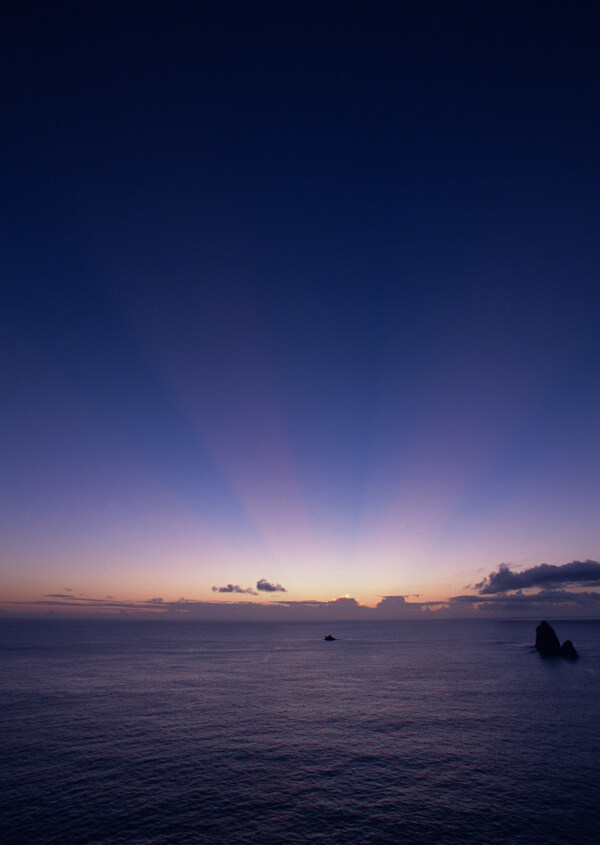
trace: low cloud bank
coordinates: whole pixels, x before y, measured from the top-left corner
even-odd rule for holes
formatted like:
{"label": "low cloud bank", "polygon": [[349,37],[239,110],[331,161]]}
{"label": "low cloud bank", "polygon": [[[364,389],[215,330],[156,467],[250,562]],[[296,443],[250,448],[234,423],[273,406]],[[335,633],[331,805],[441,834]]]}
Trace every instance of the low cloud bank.
{"label": "low cloud bank", "polygon": [[546,587],[596,583],[600,583],[600,563],[592,560],[574,561],[561,565],[554,565],[543,563],[520,572],[513,572],[507,564],[500,564],[497,570],[492,572],[475,586],[479,591],[479,595],[483,596],[536,587]]}
{"label": "low cloud bank", "polygon": [[405,596],[398,595],[382,596],[375,607],[360,604],[354,597],[342,597],[328,601],[307,600],[303,601],[297,601],[281,599],[274,603],[281,608],[285,608],[294,613],[302,612],[305,618],[322,618],[353,621],[361,619],[368,620],[423,618],[431,611],[439,609],[445,603],[437,602],[407,602]]}
{"label": "low cloud bank", "polygon": [[[421,601],[418,595],[382,595],[375,607],[361,604],[354,598],[346,596],[326,601],[277,598],[270,594],[288,592],[281,584],[262,578],[256,582],[256,589],[229,583],[224,586],[212,586],[213,593],[231,595],[230,599],[215,601],[199,601],[182,598],[177,601],[168,601],[159,596],[143,600],[119,601],[108,595],[102,598],[75,596],[71,592],[48,594],[35,601],[0,601],[0,613],[12,615],[52,614],[114,616],[118,614],[148,618],[194,619],[208,621],[312,621],[320,623],[367,620],[388,620],[477,617],[483,614],[499,617],[600,616],[600,562],[587,560],[558,565],[542,564],[515,573],[507,564],[502,564],[471,589],[478,591],[437,601]],[[250,600],[232,596],[260,596],[262,600]]]}
{"label": "low cloud bank", "polygon": [[[109,599],[77,598],[63,594],[54,594],[32,602],[1,602],[7,612],[28,608],[30,612],[48,612],[82,616],[82,609],[104,616],[117,613],[146,618],[161,618],[194,619],[210,621],[270,621],[309,621],[322,622],[410,618],[425,618],[430,609],[440,607],[440,603],[409,603],[404,596],[383,596],[375,607],[360,604],[354,597],[342,597],[328,601],[279,599],[267,602],[245,600],[215,601],[199,601],[182,598],[177,601],[167,601],[161,598],[154,598],[138,601],[118,601]],[[220,593],[258,595],[254,591],[233,584],[223,587],[213,587],[213,591]],[[267,592],[285,591],[278,589]],[[282,585],[270,585],[278,588]]]}
{"label": "low cloud bank", "polygon": [[600,593],[588,591],[577,592],[550,589],[528,594],[520,591],[512,594],[484,595],[462,595],[452,597],[449,601],[450,607],[475,607],[482,611],[513,615],[523,613],[551,613],[575,611],[575,615],[597,615],[600,611]]}

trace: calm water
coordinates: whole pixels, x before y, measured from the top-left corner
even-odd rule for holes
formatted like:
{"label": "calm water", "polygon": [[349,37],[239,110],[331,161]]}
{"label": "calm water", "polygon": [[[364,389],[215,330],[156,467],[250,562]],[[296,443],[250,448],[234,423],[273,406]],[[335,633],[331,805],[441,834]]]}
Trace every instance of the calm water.
{"label": "calm water", "polygon": [[[555,622],[559,639],[572,638],[581,655],[580,661],[544,660],[532,651],[535,622],[432,622],[262,625],[147,622],[3,621],[0,625],[0,838],[3,842],[206,843],[598,843],[600,832],[600,622]],[[328,628],[339,640],[330,644],[321,640]]]}

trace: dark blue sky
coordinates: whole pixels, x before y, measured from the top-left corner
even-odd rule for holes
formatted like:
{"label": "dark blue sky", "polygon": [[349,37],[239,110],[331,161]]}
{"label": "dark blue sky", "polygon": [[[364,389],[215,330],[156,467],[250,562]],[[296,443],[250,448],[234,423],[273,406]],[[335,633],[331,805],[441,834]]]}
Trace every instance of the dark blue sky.
{"label": "dark blue sky", "polygon": [[7,5],[1,58],[4,83],[2,274],[6,284],[1,306],[4,500],[0,540],[9,593],[16,598],[70,587],[81,592],[207,597],[215,583],[250,583],[263,576],[288,584],[291,597],[326,599],[345,593],[372,603],[377,595],[419,593],[443,599],[505,560],[518,567],[598,557],[600,549],[598,474],[600,120],[600,8],[597,3],[521,2],[307,3],[18,3]]}

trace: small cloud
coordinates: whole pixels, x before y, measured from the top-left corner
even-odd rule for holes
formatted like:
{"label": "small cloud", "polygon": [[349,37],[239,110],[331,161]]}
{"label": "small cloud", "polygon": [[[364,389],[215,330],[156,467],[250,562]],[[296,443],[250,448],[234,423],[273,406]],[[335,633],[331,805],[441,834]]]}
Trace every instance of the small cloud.
{"label": "small cloud", "polygon": [[224,593],[234,593],[243,594],[258,595],[251,587],[243,588],[236,584],[228,584],[225,586],[219,587],[215,586],[211,587],[213,592]]}
{"label": "small cloud", "polygon": [[395,618],[399,615],[404,617],[408,614],[421,614],[424,609],[426,609],[428,603],[410,602],[406,601],[409,596],[399,595],[382,596],[375,608],[376,612],[380,615]]}
{"label": "small cloud", "polygon": [[282,585],[268,582],[266,579],[262,578],[257,581],[256,588],[258,591],[267,592],[288,592]]}
{"label": "small cloud", "polygon": [[394,605],[399,606],[406,606],[406,596],[400,595],[390,595],[386,596],[380,596],[381,601],[378,603],[377,608],[385,605],[390,606]]}

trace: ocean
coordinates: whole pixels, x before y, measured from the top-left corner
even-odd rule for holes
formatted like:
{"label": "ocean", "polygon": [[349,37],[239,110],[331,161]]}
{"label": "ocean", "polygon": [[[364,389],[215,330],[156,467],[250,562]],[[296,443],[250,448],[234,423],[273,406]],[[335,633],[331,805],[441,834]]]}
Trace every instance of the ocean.
{"label": "ocean", "polygon": [[[457,843],[595,843],[600,841],[600,621],[552,621],[560,639],[573,639],[581,660],[543,659],[533,649],[536,621],[424,621],[343,623],[228,624],[119,620],[4,620],[0,621],[0,840],[4,843]],[[328,632],[337,638],[334,643],[322,640]]]}

